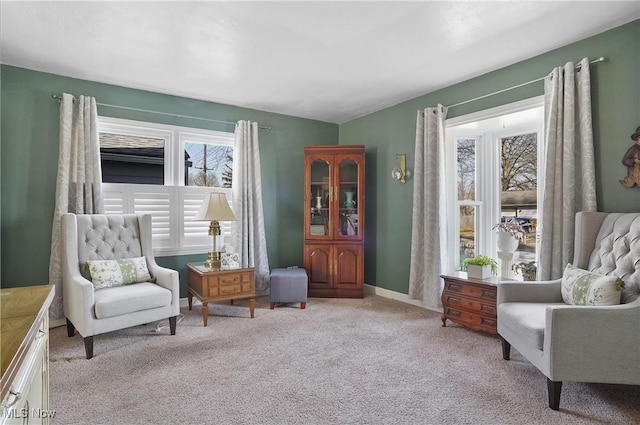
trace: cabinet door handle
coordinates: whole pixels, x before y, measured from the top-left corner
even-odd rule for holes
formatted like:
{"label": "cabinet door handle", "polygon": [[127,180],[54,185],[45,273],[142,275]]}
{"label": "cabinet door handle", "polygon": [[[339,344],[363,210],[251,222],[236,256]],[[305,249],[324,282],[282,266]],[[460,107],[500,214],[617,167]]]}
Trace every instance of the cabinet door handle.
{"label": "cabinet door handle", "polygon": [[4,406],[5,409],[13,406],[21,399],[22,395],[20,392],[15,392],[14,390],[10,390],[9,393],[10,395],[14,397],[14,399],[6,404]]}

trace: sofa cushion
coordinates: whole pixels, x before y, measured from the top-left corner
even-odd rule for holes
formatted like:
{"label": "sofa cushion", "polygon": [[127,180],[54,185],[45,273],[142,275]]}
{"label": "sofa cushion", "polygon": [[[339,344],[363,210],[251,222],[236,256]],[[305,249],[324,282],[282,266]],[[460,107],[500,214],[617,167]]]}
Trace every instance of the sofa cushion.
{"label": "sofa cushion", "polygon": [[525,346],[533,346],[541,350],[543,349],[545,322],[545,314],[547,307],[555,305],[564,305],[560,303],[534,303],[517,302],[513,303],[503,303],[498,306],[498,315],[501,326],[509,329],[509,334],[517,334]]}
{"label": "sofa cushion", "polygon": [[95,289],[106,288],[140,282],[145,282],[151,279],[147,266],[145,257],[130,258],[114,260],[90,260],[86,262],[90,273],[91,279]]}
{"label": "sofa cushion", "polygon": [[172,300],[172,295],[171,291],[154,283],[146,282],[100,289],[94,291],[95,302],[94,309],[96,318],[102,319],[165,306],[170,305]]}
{"label": "sofa cushion", "polygon": [[563,301],[568,304],[575,305],[613,305],[620,304],[621,291],[624,287],[624,283],[616,276],[611,276],[601,275],[574,267],[571,263],[566,265],[562,279],[561,290]]}

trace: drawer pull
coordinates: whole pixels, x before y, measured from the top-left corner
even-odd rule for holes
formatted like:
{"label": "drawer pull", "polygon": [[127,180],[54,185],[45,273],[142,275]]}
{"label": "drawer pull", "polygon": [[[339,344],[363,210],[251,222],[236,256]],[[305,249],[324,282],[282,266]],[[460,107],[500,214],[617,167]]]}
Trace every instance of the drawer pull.
{"label": "drawer pull", "polygon": [[13,406],[21,399],[22,395],[20,392],[16,392],[10,389],[9,394],[14,397],[12,401],[7,403],[4,407],[7,408],[9,408]]}

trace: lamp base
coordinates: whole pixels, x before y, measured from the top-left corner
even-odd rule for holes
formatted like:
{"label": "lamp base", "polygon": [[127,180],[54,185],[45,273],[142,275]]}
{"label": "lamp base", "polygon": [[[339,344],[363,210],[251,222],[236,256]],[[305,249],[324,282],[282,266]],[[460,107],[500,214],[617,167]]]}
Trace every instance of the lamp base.
{"label": "lamp base", "polygon": [[218,252],[209,252],[207,261],[205,261],[204,265],[211,270],[219,270],[221,267],[220,253]]}

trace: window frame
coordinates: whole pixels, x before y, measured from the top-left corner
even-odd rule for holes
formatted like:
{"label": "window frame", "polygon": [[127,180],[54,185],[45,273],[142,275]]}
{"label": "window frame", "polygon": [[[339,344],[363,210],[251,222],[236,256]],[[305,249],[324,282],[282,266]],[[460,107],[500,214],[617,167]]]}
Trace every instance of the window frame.
{"label": "window frame", "polygon": [[[537,197],[542,200],[544,154],[543,150],[544,122],[544,96],[538,96],[528,99],[445,120],[445,174],[446,210],[457,212],[448,223],[447,234],[449,239],[447,273],[460,269],[459,235],[459,208],[463,205],[476,206],[476,254],[483,254],[497,259],[497,234],[491,229],[500,219],[501,211],[499,142],[502,138],[525,133],[538,133],[538,155],[537,159],[538,173]],[[457,193],[457,142],[459,138],[476,138],[476,196],[474,201],[459,201]],[[510,126],[502,130],[495,129],[489,130],[457,127],[507,115],[537,108],[542,108],[542,118],[534,124],[528,123]],[[538,216],[542,215],[542,204],[538,202]]]}
{"label": "window frame", "polygon": [[[233,147],[235,137],[234,133],[180,126],[99,116],[98,121],[98,133],[103,132],[160,139],[165,140],[164,185],[125,183],[102,183],[106,213],[152,213],[153,247],[154,255],[163,256],[198,254],[210,251],[211,238],[208,234],[209,222],[200,222],[196,225],[188,218],[194,216],[206,195],[211,192],[225,193],[229,202],[232,203],[232,189],[219,187],[186,186],[184,181],[185,165],[185,140],[228,146]],[[231,242],[231,222],[220,222],[225,245]],[[158,203],[144,206],[144,200],[153,199],[153,193],[163,194],[157,197]],[[162,211],[154,213],[163,204],[165,199],[168,204],[167,212]],[[168,228],[168,236],[163,232]]]}

